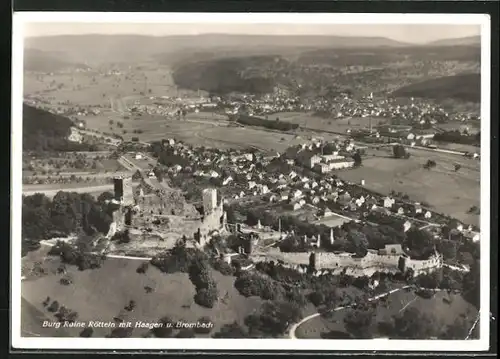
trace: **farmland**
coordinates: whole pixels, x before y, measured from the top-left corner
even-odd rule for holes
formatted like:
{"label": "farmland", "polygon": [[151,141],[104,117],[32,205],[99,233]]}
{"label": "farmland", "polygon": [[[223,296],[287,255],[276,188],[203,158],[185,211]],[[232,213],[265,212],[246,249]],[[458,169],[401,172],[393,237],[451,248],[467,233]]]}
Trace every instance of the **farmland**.
{"label": "farmland", "polygon": [[[437,329],[443,329],[448,325],[452,325],[456,318],[463,317],[471,328],[477,314],[477,309],[467,302],[458,294],[449,294],[446,292],[439,292],[429,299],[425,299],[416,295],[413,291],[399,291],[388,296],[386,301],[376,306],[376,313],[373,322],[376,328],[378,324],[387,322],[393,317],[404,312],[410,308],[416,308],[419,312],[429,316],[434,319]],[[347,333],[343,321],[345,317],[352,309],[346,308],[346,309],[335,311],[332,318],[326,319],[319,316],[305,322],[298,327],[296,331],[296,337],[304,339],[318,339],[329,332],[334,332],[340,335]],[[384,337],[384,334],[376,330],[377,334],[374,337]]]}
{"label": "farmland", "polygon": [[[411,156],[408,160],[391,158],[389,153],[384,157],[366,157],[361,167],[346,171],[337,172],[340,178],[357,183],[364,179],[366,188],[380,193],[389,194],[392,190],[408,194],[410,198],[416,201],[428,203],[434,210],[444,213],[470,224],[479,226],[479,216],[466,213],[472,205],[480,206],[480,187],[479,162],[468,158],[442,153],[414,150],[410,150]],[[437,166],[429,171],[422,166],[430,159],[436,161]],[[454,172],[455,164],[461,164],[461,170]]]}
{"label": "farmland", "polygon": [[[235,320],[242,322],[244,317],[260,305],[261,300],[257,298],[244,298],[233,288],[234,277],[223,276],[217,272],[211,273],[217,283],[220,295],[228,294],[227,304],[220,302],[212,309],[200,307],[193,300],[195,290],[187,275],[182,273],[166,274],[151,266],[145,274],[135,272],[142,261],[108,258],[100,269],[79,271],[74,267],[67,267],[67,275],[73,279],[73,285],[66,286],[59,283],[60,276],[51,273],[34,280],[27,280],[22,282],[22,296],[37,310],[50,316],[42,304],[47,296],[67,307],[78,312],[78,321],[110,321],[121,312],[131,299],[137,303],[135,310],[128,314],[127,321],[157,322],[162,316],[168,316],[175,320],[181,320],[187,322],[195,322],[202,316],[209,316],[214,324],[213,333],[225,323],[231,323]],[[32,333],[34,317],[33,312],[23,311],[22,323],[30,326]],[[94,336],[101,337],[109,334],[110,329],[94,328]],[[134,329],[132,337],[140,337],[146,333],[148,329]],[[68,328],[69,335],[78,336],[81,328]],[[144,286],[152,287],[154,292],[146,293]],[[39,253],[41,258],[44,253]]]}
{"label": "farmland", "polygon": [[[346,133],[348,129],[367,128],[369,127],[370,118],[363,118],[359,117],[355,118],[323,118],[310,113],[288,112],[284,112],[280,113],[272,114],[272,118],[278,118],[282,121],[298,124],[301,127],[313,130],[322,131],[328,131],[342,133]],[[372,125],[375,126],[386,122],[388,119],[376,118],[372,118]]]}

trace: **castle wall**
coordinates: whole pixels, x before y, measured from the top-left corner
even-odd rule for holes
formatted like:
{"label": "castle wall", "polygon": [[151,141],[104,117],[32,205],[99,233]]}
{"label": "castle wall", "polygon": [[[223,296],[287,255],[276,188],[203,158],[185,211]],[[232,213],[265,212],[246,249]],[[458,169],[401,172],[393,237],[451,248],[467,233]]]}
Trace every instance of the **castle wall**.
{"label": "castle wall", "polygon": [[[381,255],[369,252],[362,258],[353,257],[349,254],[341,253],[315,252],[315,268],[318,270],[327,270],[331,273],[335,273],[339,274],[345,270],[347,274],[355,276],[366,275],[370,275],[376,272],[391,272],[395,273],[399,272],[399,263],[401,256],[397,255]],[[282,260],[289,267],[307,266],[310,264],[311,252],[301,252],[289,253],[281,252],[277,249],[271,248],[267,253],[253,257],[258,261]],[[438,257],[433,257],[427,260],[416,260],[405,258],[405,267],[402,269],[405,271],[411,268],[417,276],[418,275],[442,267],[442,260]]]}

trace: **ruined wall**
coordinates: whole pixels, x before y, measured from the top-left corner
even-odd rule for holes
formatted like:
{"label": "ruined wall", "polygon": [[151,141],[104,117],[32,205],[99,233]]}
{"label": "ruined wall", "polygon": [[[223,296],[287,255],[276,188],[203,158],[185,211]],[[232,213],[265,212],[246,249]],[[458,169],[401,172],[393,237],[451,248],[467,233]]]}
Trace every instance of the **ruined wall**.
{"label": "ruined wall", "polygon": [[[391,272],[395,273],[399,271],[399,263],[401,256],[397,255],[381,255],[369,252],[364,257],[360,258],[352,257],[352,254],[343,253],[315,252],[315,269],[327,269],[339,274],[346,268],[351,272],[353,276],[366,275],[366,273],[373,273],[377,271]],[[280,252],[279,249],[271,248],[268,252],[255,257],[261,260],[265,257],[269,260],[280,260],[291,266],[310,265],[311,252],[302,252],[290,253]],[[405,258],[405,266],[402,270],[412,269],[416,275],[442,266],[442,262],[439,257],[434,257],[427,260],[416,260]]]}
{"label": "ruined wall", "polygon": [[438,255],[435,255],[427,260],[416,260],[408,258],[405,258],[404,266],[404,270],[413,269],[414,275],[418,275],[436,270],[442,267],[443,262],[442,257]]}

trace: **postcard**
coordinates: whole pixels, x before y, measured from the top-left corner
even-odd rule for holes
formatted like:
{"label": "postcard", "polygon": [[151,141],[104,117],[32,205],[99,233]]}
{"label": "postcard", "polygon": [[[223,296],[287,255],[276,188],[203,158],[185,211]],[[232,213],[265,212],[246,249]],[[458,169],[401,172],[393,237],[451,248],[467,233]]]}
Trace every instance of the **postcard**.
{"label": "postcard", "polygon": [[14,13],[12,153],[12,346],[21,349],[147,349],[344,350],[479,351],[489,349],[490,105],[490,21],[485,14],[328,14],[76,13]]}

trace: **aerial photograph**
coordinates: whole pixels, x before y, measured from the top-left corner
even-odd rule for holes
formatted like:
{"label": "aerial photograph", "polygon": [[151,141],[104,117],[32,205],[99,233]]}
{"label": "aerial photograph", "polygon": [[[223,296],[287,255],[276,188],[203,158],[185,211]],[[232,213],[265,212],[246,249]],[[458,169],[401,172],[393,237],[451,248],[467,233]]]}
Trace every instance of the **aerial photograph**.
{"label": "aerial photograph", "polygon": [[481,25],[419,24],[320,24],[35,22],[25,24],[22,90],[22,194],[20,335],[24,338],[211,338],[458,340],[479,340],[480,334]]}

